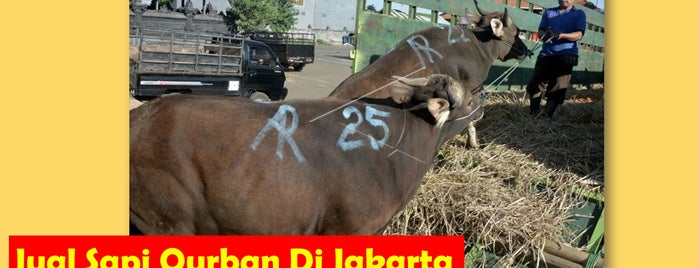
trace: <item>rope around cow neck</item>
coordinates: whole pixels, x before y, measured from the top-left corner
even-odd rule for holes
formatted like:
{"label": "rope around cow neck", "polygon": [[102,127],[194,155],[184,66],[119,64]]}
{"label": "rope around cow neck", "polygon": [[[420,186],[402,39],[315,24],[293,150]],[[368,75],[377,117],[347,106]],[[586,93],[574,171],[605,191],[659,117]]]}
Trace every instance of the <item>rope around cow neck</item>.
{"label": "rope around cow neck", "polygon": [[[494,83],[498,82],[495,88],[499,87],[503,82],[508,80],[510,75],[519,67],[519,64],[525,59],[523,59],[516,62],[510,67],[502,74],[491,82],[484,90],[491,90]],[[541,38],[535,42],[531,49],[529,49],[533,56],[534,51],[542,47],[544,43],[548,42],[553,38],[550,38],[543,42],[542,42]],[[504,41],[499,40],[514,50],[520,52],[522,51],[516,48]],[[483,97],[484,103],[492,93],[491,91]]]}
{"label": "rope around cow neck", "polygon": [[[366,97],[394,83],[399,80],[394,80],[378,88],[350,101],[327,112],[308,121],[310,123],[311,123],[334,112],[339,110],[345,107]],[[416,73],[425,69],[425,67],[416,70],[408,74],[403,76],[402,78],[406,78]]]}

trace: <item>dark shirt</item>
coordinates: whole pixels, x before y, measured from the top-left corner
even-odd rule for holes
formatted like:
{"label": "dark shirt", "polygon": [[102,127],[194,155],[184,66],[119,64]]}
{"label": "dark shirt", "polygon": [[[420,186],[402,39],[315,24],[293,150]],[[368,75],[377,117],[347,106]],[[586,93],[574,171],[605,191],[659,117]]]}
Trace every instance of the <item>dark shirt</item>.
{"label": "dark shirt", "polygon": [[[586,16],[583,11],[574,7],[566,12],[561,12],[558,7],[553,8],[549,8],[543,13],[539,28],[542,30],[550,29],[553,34],[580,31],[584,34],[586,27]],[[578,55],[579,41],[570,41],[562,39],[558,40],[554,39],[550,42],[544,44],[540,53],[541,56],[546,56],[567,54]]]}

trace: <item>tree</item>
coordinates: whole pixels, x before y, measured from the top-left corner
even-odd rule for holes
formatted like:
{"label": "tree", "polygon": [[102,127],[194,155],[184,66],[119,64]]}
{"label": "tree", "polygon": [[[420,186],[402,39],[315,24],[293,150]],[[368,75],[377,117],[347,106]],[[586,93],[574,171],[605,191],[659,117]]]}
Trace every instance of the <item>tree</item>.
{"label": "tree", "polygon": [[371,5],[368,5],[366,9],[367,9],[367,11],[376,13],[380,13],[376,10],[376,8],[373,4],[369,4]]}
{"label": "tree", "polygon": [[269,30],[281,32],[286,32],[295,24],[297,12],[293,8],[293,0],[232,0],[231,9],[233,24],[231,28],[244,33],[259,31]]}
{"label": "tree", "polygon": [[172,0],[152,0],[150,6],[154,8],[152,9],[159,10],[160,8],[160,6],[167,5]]}

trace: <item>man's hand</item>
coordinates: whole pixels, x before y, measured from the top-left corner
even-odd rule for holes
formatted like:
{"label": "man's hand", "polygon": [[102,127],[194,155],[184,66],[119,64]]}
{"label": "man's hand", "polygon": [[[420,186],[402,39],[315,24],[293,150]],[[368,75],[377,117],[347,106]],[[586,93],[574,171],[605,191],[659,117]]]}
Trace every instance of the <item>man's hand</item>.
{"label": "man's hand", "polygon": [[558,36],[553,34],[550,27],[545,30],[540,32],[543,32],[540,39],[544,41],[542,42],[549,42],[555,38],[558,39]]}

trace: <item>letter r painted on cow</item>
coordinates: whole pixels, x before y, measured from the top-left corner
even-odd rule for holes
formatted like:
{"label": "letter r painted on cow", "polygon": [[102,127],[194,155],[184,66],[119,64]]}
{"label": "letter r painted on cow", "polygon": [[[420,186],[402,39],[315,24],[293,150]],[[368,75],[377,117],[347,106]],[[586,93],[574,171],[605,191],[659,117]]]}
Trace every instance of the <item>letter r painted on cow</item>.
{"label": "letter r painted on cow", "polygon": [[[416,35],[411,37],[406,41],[413,50],[418,58],[422,66],[422,68],[426,68],[426,64],[423,57],[422,53],[424,53],[431,64],[434,64],[434,61],[432,55],[433,54],[437,56],[441,59],[443,59],[443,55],[442,55],[437,51],[431,48],[428,39],[421,35]],[[416,42],[419,40],[421,43]]]}
{"label": "letter r painted on cow", "polygon": [[[284,144],[288,143],[298,162],[301,163],[305,162],[305,158],[300,151],[292,136],[298,127],[298,116],[295,108],[285,104],[280,106],[277,112],[272,118],[268,119],[267,123],[260,131],[251,145],[251,149],[255,150],[273,127],[278,133],[278,140],[276,154],[280,159],[283,159],[283,154]],[[287,118],[290,113],[291,117],[291,125],[287,127]]]}

